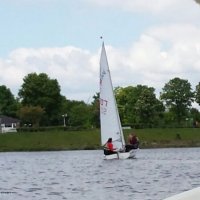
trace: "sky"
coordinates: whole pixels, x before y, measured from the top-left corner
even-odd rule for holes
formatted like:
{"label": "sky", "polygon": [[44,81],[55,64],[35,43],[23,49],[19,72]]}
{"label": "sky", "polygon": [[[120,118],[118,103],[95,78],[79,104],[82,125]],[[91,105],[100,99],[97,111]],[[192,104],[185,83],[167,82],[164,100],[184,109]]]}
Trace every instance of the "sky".
{"label": "sky", "polygon": [[119,87],[134,86],[140,84],[155,88],[155,91],[158,97],[165,84],[170,80],[176,77],[187,80],[191,83],[193,91],[200,80],[200,0],[81,0],[0,0],[0,85],[5,85],[16,96],[23,83],[23,79],[30,73],[46,73],[52,79],[57,79],[61,89],[61,94],[72,100],[82,100],[88,103],[92,101],[92,97],[99,91],[99,62],[102,41],[99,36],[103,36],[107,53],[113,84],[114,87],[121,86]]}

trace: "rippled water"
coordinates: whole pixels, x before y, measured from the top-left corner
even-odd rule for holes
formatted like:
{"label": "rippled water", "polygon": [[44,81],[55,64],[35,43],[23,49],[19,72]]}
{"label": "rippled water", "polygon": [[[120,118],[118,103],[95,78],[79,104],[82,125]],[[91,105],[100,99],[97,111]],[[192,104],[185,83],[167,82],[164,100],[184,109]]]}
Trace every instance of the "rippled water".
{"label": "rippled water", "polygon": [[75,200],[103,200],[107,199],[112,200],[161,200],[176,193],[196,187],[200,185],[200,175],[199,171],[200,165],[200,148],[178,148],[176,149],[157,149],[141,150],[138,152],[137,159],[123,160],[103,160],[102,151],[70,151],[48,152],[34,152],[12,153],[0,153],[0,200],[46,200],[62,200],[66,199]]}

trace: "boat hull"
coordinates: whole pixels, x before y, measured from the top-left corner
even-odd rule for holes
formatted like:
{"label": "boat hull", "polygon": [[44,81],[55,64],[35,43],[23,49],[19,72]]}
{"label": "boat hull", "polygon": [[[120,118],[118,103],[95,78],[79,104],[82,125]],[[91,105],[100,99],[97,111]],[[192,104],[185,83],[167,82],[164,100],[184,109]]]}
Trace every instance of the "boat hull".
{"label": "boat hull", "polygon": [[200,198],[200,187],[194,189],[178,194],[173,196],[165,199],[163,200],[199,200]]}
{"label": "boat hull", "polygon": [[108,160],[117,159],[128,159],[135,158],[136,157],[136,153],[137,149],[134,149],[129,152],[119,152],[116,154],[106,155],[105,154],[104,159]]}

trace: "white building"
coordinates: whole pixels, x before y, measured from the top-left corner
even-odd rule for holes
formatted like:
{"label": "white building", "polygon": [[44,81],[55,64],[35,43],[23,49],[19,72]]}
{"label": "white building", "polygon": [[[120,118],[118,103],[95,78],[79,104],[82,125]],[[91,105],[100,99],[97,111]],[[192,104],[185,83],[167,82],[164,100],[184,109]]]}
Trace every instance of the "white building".
{"label": "white building", "polygon": [[20,124],[20,120],[19,120],[15,118],[9,117],[2,115],[0,117],[0,133],[15,132],[17,132],[17,126],[18,128]]}

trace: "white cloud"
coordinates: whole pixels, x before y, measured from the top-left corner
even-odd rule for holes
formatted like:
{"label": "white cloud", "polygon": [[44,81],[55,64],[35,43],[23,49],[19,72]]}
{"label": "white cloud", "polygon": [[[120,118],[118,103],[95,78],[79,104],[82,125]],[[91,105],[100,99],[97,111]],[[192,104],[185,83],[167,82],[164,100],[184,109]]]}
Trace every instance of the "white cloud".
{"label": "white cloud", "polygon": [[[117,66],[118,68],[113,70],[114,77],[118,77],[120,75],[121,79],[118,79],[118,85],[145,84],[153,87],[157,89],[157,92],[160,92],[166,82],[175,77],[179,77],[188,80],[192,84],[193,90],[200,81],[199,75],[200,73],[200,30],[197,26],[185,24],[176,24],[174,25],[165,25],[151,28],[142,34],[138,41],[133,44],[130,49],[125,52],[119,52],[118,55],[114,49],[116,59],[112,59],[112,55],[109,58],[111,66]],[[116,86],[116,82],[114,78],[115,84]],[[111,54],[111,51],[108,52]]]}
{"label": "white cloud", "polygon": [[[199,24],[200,12],[200,7],[195,1],[181,0],[164,0],[160,1],[156,0],[127,0],[123,1],[119,0],[81,0],[81,2],[86,2],[94,5],[110,7],[113,9],[119,9],[119,14],[124,14],[127,10],[130,12],[140,12],[148,18],[156,15],[153,24],[148,23],[147,28],[142,30],[140,35],[137,40],[126,49],[122,49],[111,46],[106,46],[107,53],[114,86],[124,86],[142,84],[154,87],[158,93],[171,78],[178,77],[186,79],[191,83],[193,87],[200,82],[199,73],[200,75],[200,31]],[[70,99],[84,100],[87,102],[99,89],[99,63],[100,49],[95,52],[71,46],[67,46],[62,48],[21,48],[13,51],[5,58],[0,58],[0,85],[6,85],[16,95],[26,75],[33,72],[40,73],[47,73],[52,78],[57,79],[61,87],[61,93]],[[110,26],[109,32],[115,24],[108,24],[104,26]],[[136,16],[140,20],[138,15],[129,15],[130,18]],[[112,35],[119,38],[121,34],[119,31],[119,35]],[[43,3],[49,0],[42,0]],[[120,12],[122,8],[124,12]]]}
{"label": "white cloud", "polygon": [[[106,46],[107,53],[114,86],[126,86],[131,85],[144,84],[155,88],[158,94],[166,83],[171,79],[175,77],[186,79],[192,84],[193,88],[200,82],[199,73],[200,75],[200,28],[194,25],[182,24],[169,25],[156,26],[149,29],[141,35],[139,39],[127,49],[121,49],[110,46]],[[0,59],[0,69],[2,73],[0,75],[0,84],[3,84],[10,88],[16,94],[22,83],[24,77],[29,73],[35,72],[40,73],[47,73],[52,78],[56,78],[61,86],[61,93],[70,99],[83,100],[87,102],[99,90],[99,63],[100,49],[95,53],[79,48],[68,46],[61,48],[50,48],[28,49],[25,48],[17,49],[9,54],[8,58]]]}
{"label": "white cloud", "polygon": [[98,82],[94,76],[97,71],[97,66],[93,65],[95,59],[93,55],[88,51],[81,49],[73,47],[66,47],[62,48],[51,48],[29,49],[17,49],[11,53],[7,59],[1,59],[0,66],[0,70],[5,73],[0,73],[0,84],[5,85],[10,88],[16,95],[23,82],[23,79],[27,74],[35,72],[38,73],[46,73],[51,77],[49,78],[57,79],[61,86],[62,94],[69,98],[81,100],[85,100],[89,98],[89,95],[94,94],[96,90],[95,85]]}

